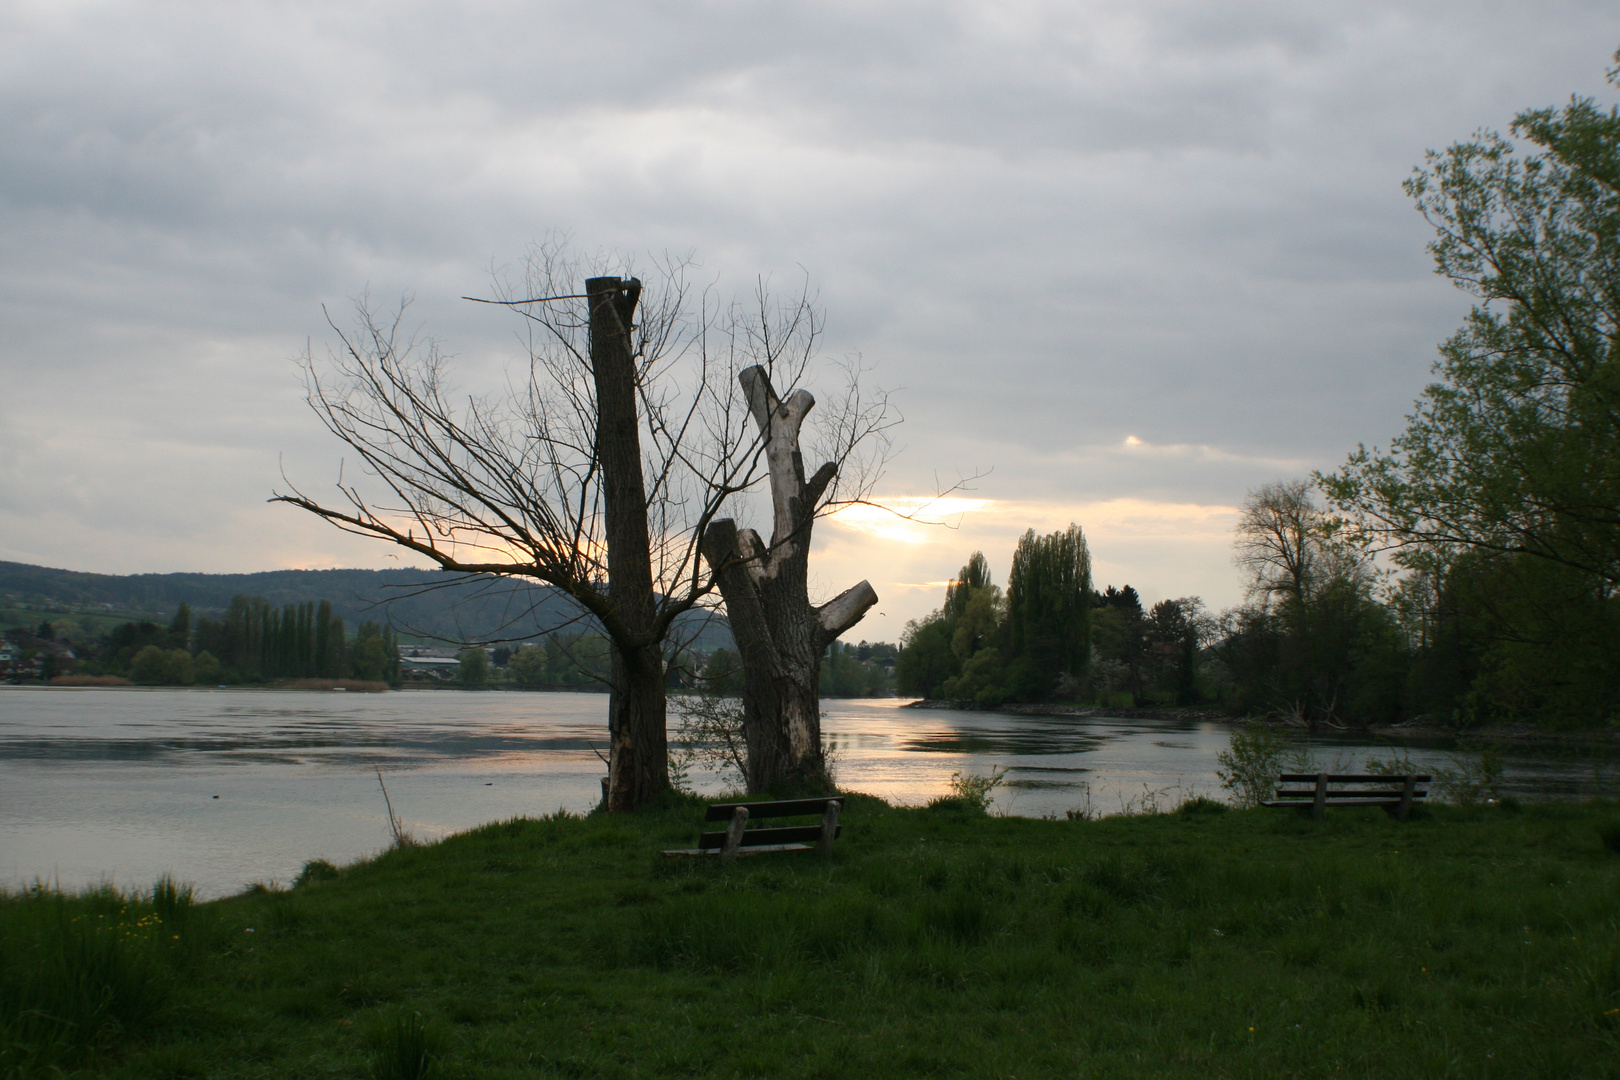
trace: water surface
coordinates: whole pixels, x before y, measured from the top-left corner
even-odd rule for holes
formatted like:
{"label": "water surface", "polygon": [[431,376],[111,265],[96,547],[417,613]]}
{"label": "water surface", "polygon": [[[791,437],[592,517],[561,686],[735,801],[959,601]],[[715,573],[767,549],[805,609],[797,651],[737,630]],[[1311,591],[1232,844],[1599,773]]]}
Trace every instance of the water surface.
{"label": "water surface", "polygon": [[[599,694],[408,691],[373,695],[313,691],[56,688],[0,687],[0,885],[13,886],[41,879],[74,888],[102,880],[142,888],[167,871],[213,897],[258,881],[288,882],[312,858],[342,863],[374,853],[391,839],[377,772],[406,828],[424,840],[512,816],[587,810],[599,799],[607,699]],[[1062,816],[1071,809],[1100,814],[1174,804],[1194,794],[1219,795],[1215,756],[1227,743],[1229,728],[1209,722],[1017,716],[984,712],[907,709],[892,700],[826,701],[824,727],[841,786],[916,805],[947,792],[952,773],[1007,771],[993,808],[1000,813]],[[1571,797],[1614,788],[1615,765],[1524,754],[1508,757],[1505,789],[1526,798]],[[1348,735],[1299,737],[1296,747],[1333,772],[1359,769],[1367,757],[1391,757],[1392,748]],[[1455,767],[1468,754],[1432,747],[1400,750],[1422,768]],[[726,777],[698,773],[691,780],[706,794],[727,789]]]}

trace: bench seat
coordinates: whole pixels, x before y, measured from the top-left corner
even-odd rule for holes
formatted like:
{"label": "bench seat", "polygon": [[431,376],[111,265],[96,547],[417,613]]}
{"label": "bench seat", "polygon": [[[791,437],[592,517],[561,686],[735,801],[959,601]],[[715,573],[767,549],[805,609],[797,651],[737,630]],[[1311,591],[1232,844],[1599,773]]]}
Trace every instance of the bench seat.
{"label": "bench seat", "polygon": [[[663,854],[669,856],[694,856],[715,855],[727,862],[739,856],[812,849],[829,852],[833,841],[841,831],[839,820],[842,802],[839,797],[712,804],[706,809],[705,822],[728,821],[728,827],[723,831],[701,833],[697,848],[665,850]],[[748,822],[753,819],[805,816],[820,815],[820,824],[748,829]]]}
{"label": "bench seat", "polygon": [[[1430,783],[1431,776],[1415,774],[1320,774],[1281,774],[1273,798],[1259,804],[1265,807],[1287,807],[1310,812],[1313,817],[1320,818],[1326,807],[1378,807],[1400,820],[1406,820],[1413,806],[1427,797],[1427,790],[1418,786]],[[1307,787],[1283,787],[1290,784],[1311,786]]]}

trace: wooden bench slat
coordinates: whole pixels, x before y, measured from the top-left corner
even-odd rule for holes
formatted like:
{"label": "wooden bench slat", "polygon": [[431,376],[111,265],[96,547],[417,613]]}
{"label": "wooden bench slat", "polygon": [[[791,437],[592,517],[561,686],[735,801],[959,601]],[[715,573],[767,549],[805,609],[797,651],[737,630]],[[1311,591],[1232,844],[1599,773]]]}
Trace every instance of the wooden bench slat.
{"label": "wooden bench slat", "polygon": [[[740,847],[754,847],[764,845],[818,841],[821,836],[821,827],[817,825],[750,829],[743,831],[740,841]],[[724,845],[727,835],[725,831],[702,833],[698,844],[700,849],[718,848]],[[835,836],[842,831],[840,825],[835,832]]]}
{"label": "wooden bench slat", "polygon": [[1309,811],[1312,817],[1320,819],[1329,806],[1347,808],[1376,806],[1401,821],[1406,821],[1414,804],[1426,798],[1427,792],[1416,787],[1420,783],[1428,783],[1431,777],[1412,774],[1399,775],[1337,774],[1280,774],[1278,783],[1310,784],[1310,788],[1274,789],[1273,798],[1260,804],[1265,807],[1291,808],[1302,812]]}
{"label": "wooden bench slat", "polygon": [[808,799],[711,804],[707,809],[704,821],[716,821],[729,820],[738,806],[747,807],[751,820],[760,818],[822,814],[829,801],[842,803],[840,799],[812,798]]}
{"label": "wooden bench slat", "polygon": [[[1330,783],[1370,783],[1403,784],[1407,778],[1404,774],[1326,774],[1325,779]],[[1279,783],[1316,783],[1317,774],[1283,774],[1278,777]],[[1416,783],[1431,783],[1431,777],[1427,775],[1414,775],[1410,778]]]}
{"label": "wooden bench slat", "polygon": [[[1356,799],[1326,799],[1327,805],[1343,807],[1366,806],[1398,806],[1403,801],[1398,793],[1391,797]],[[1304,799],[1302,800],[1274,800],[1262,802],[1260,806],[1273,807],[1286,807],[1307,809],[1314,805],[1313,800]],[[1420,801],[1415,795],[1413,801]]]}
{"label": "wooden bench slat", "polygon": [[[1327,799],[1374,797],[1384,795],[1401,796],[1404,792],[1404,787],[1391,787],[1393,788],[1328,791],[1324,793]],[[1294,798],[1310,800],[1315,798],[1314,790],[1297,790],[1281,789],[1274,793],[1274,798]],[[1427,794],[1426,790],[1414,788],[1412,797],[1421,798]]]}

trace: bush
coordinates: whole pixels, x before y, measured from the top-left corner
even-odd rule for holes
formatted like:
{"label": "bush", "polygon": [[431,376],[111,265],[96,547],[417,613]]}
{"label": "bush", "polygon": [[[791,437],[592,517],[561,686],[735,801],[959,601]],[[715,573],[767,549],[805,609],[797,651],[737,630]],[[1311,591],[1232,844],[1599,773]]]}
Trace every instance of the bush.
{"label": "bush", "polygon": [[994,767],[988,776],[958,772],[953,773],[949,782],[953,794],[946,799],[981,813],[987,812],[993,797],[993,792],[1005,782],[1006,768]]}
{"label": "bush", "polygon": [[221,683],[223,674],[222,666],[217,658],[211,653],[205,650],[196,655],[192,662],[192,672],[194,681],[204,685],[217,685]]}
{"label": "bush", "polygon": [[1261,725],[1250,725],[1231,734],[1228,748],[1217,755],[1217,775],[1224,790],[1232,791],[1235,805],[1245,808],[1257,806],[1274,795],[1284,756],[1282,742],[1272,730]]}
{"label": "bush", "polygon": [[156,645],[147,645],[138,652],[131,661],[130,677],[133,682],[144,685],[190,685],[193,681],[193,662],[190,654],[183,649],[164,650]]}

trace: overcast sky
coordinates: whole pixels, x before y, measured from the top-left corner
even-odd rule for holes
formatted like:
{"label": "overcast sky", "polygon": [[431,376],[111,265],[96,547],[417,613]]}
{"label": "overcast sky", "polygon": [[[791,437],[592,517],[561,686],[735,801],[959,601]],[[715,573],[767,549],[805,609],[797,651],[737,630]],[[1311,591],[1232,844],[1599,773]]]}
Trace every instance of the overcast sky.
{"label": "overcast sky", "polygon": [[414,294],[413,317],[457,355],[474,384],[517,355],[510,318],[456,298],[487,292],[490,272],[561,229],[585,250],[695,252],[707,276],[726,282],[812,283],[827,314],[826,356],[861,353],[904,413],[898,456],[877,494],[898,499],[986,469],[952,530],[857,517],[821,525],[813,573],[825,593],[869,577],[883,601],[852,636],[889,639],[942,600],[941,582],[981,548],[1002,582],[1018,534],[1079,523],[1090,537],[1098,585],[1131,583],[1150,600],[1196,593],[1218,610],[1242,596],[1228,553],[1236,505],[1257,485],[1335,466],[1358,442],[1383,443],[1396,433],[1469,299],[1432,274],[1426,227],[1399,186],[1424,153],[1576,93],[1614,100],[1603,75],[1620,40],[1620,5],[1607,2],[1469,3],[1014,2],[842,3],[136,3],[0,3],[0,558],[106,573],[399,565],[386,551],[265,501],[286,474],[313,491],[334,479],[341,452],[305,407],[295,356],[330,339],[321,306]]}

